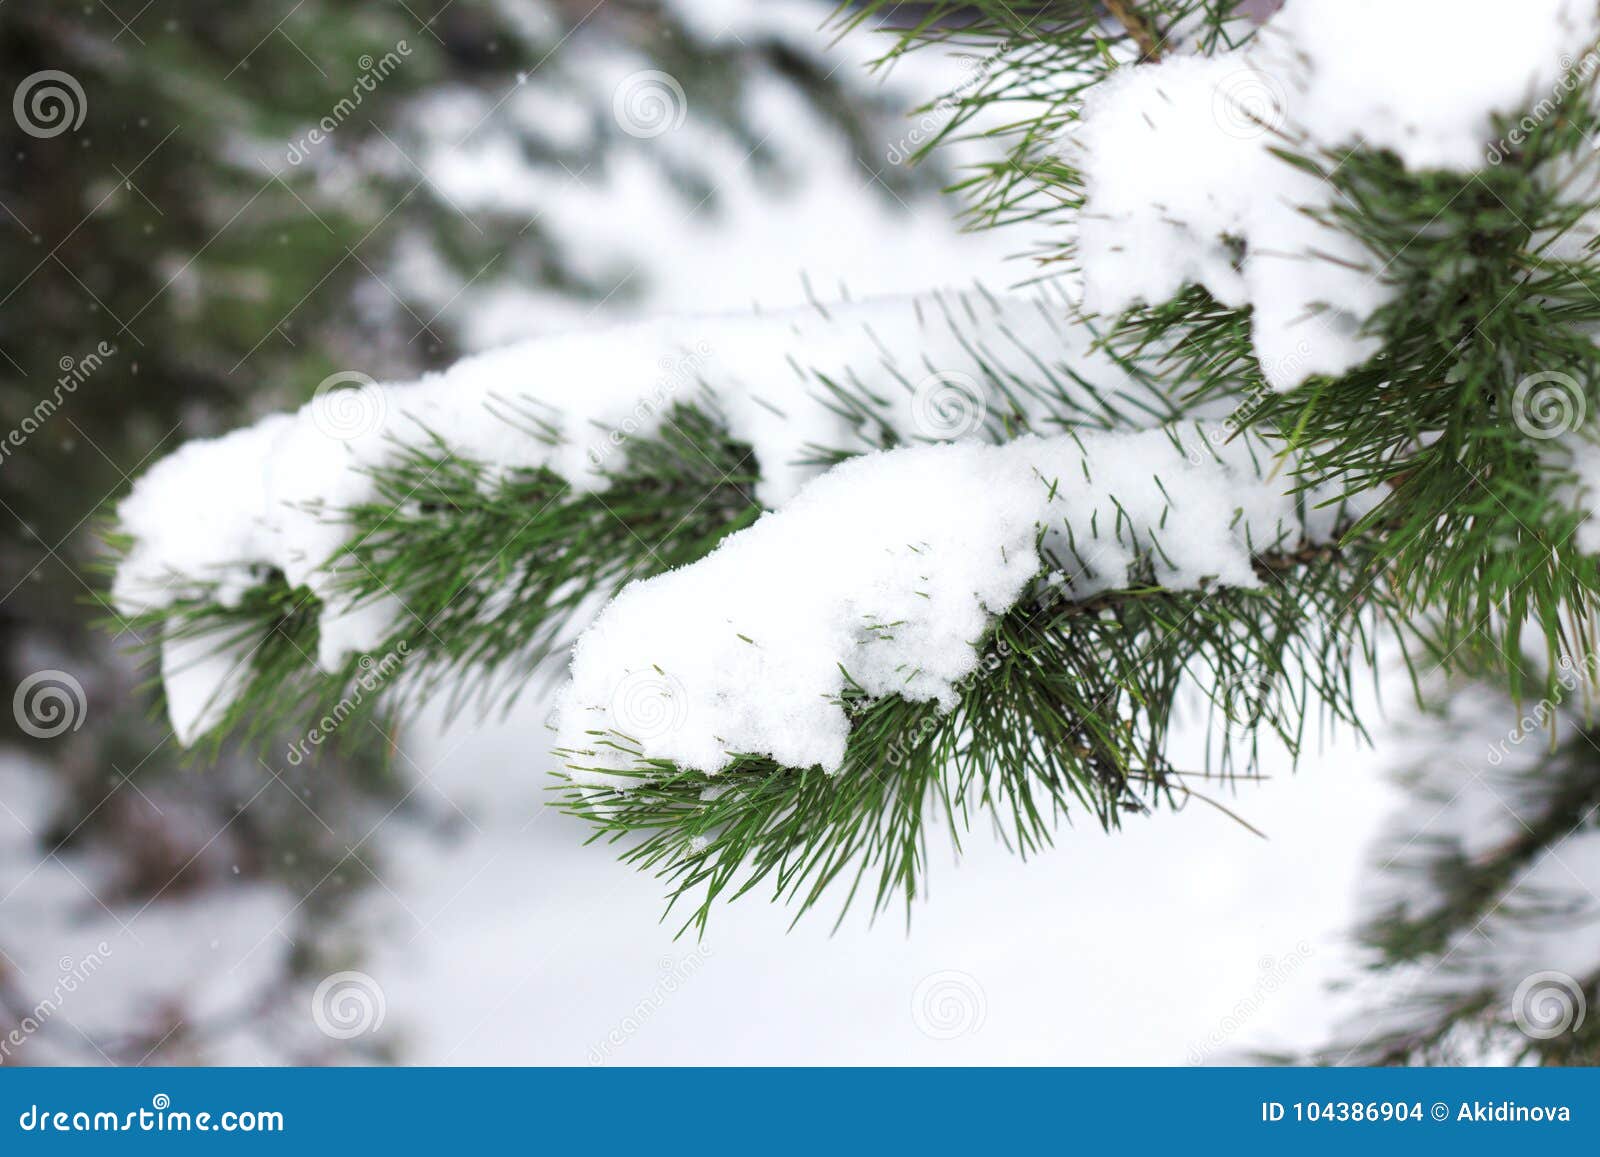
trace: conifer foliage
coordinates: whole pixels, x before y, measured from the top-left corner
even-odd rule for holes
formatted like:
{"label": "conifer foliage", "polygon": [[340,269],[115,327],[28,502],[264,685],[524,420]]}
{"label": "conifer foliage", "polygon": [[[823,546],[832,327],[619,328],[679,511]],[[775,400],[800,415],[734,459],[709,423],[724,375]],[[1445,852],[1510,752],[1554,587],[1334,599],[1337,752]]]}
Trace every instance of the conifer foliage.
{"label": "conifer foliage", "polygon": [[[580,634],[554,723],[566,803],[706,920],[714,899],[766,886],[804,912],[827,892],[877,908],[924,888],[930,833],[985,819],[1024,854],[1073,816],[1104,823],[1205,792],[1196,775],[1250,773],[1262,739],[1298,747],[1333,723],[1360,729],[1352,685],[1382,639],[1398,640],[1412,676],[1501,669],[1517,694],[1552,695],[1563,671],[1591,669],[1600,536],[1589,510],[1600,467],[1593,431],[1600,293],[1594,3],[1294,0],[1261,22],[1228,0],[951,0],[916,8],[869,2],[840,11],[841,32],[864,37],[886,16],[902,25],[883,61],[936,44],[976,61],[938,113],[939,138],[988,137],[992,159],[961,179],[974,223],[1013,231],[1031,259],[1025,289],[822,306],[793,315],[675,322],[550,339],[465,362],[438,379],[361,389],[261,423],[213,443],[193,443],[148,472],[121,509],[118,604],[165,639],[169,706],[194,741],[249,730],[277,710],[315,716],[403,642],[407,660],[369,701],[397,703],[436,686],[487,707],[503,703]],[[1170,748],[1173,719],[1194,702],[1213,720],[1201,767]],[[1434,933],[1410,925],[1393,934],[1415,944]]]}

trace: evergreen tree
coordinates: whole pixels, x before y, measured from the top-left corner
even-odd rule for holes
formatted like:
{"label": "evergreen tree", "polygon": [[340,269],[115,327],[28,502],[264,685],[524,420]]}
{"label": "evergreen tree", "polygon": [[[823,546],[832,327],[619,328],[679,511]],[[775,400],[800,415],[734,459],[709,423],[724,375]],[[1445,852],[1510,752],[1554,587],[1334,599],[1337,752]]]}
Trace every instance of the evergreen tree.
{"label": "evergreen tree", "polygon": [[[183,450],[148,471],[120,511],[123,553],[114,598],[139,630],[163,634],[169,667],[207,662],[210,678],[166,682],[174,724],[196,741],[250,733],[285,711],[306,719],[351,696],[403,705],[445,687],[489,707],[506,701],[581,630],[555,725],[569,805],[665,880],[702,926],[716,898],[766,885],[804,912],[832,886],[877,908],[923,889],[929,829],[985,816],[1024,853],[1048,840],[1059,818],[1086,812],[1105,825],[1201,790],[1187,772],[1250,773],[1264,737],[1298,747],[1328,721],[1359,729],[1351,682],[1394,639],[1418,682],[1439,672],[1501,670],[1515,696],[1555,696],[1563,671],[1593,672],[1596,444],[1585,425],[1596,383],[1596,6],[1586,0],[1544,0],[1513,12],[1491,3],[1292,1],[1259,26],[1226,0],[924,4],[887,60],[926,44],[962,47],[978,64],[938,112],[938,140],[982,132],[1002,144],[1002,157],[963,179],[975,222],[1015,230],[1036,258],[1036,296],[951,295],[826,306],[794,315],[675,322],[541,341],[460,363],[442,379],[360,390]],[[1167,747],[1174,713],[1198,689],[1214,721],[1207,768],[1182,768]],[[1450,921],[1394,934],[1403,951],[1433,951]],[[840,12],[847,32],[894,6],[869,3]],[[1378,1055],[1407,1058],[1437,1039],[1427,1029]],[[225,541],[193,536],[198,521],[230,527]]]}

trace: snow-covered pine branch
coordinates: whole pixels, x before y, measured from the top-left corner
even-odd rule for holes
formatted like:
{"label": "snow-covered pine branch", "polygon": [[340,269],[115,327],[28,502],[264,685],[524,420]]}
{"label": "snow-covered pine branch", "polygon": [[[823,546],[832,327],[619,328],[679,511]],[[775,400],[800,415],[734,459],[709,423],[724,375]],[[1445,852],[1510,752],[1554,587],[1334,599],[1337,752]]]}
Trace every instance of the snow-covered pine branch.
{"label": "snow-covered pine branch", "polygon": [[713,775],[745,756],[766,757],[785,767],[840,771],[851,732],[851,712],[889,695],[953,710],[960,684],[974,676],[995,621],[1041,584],[1066,604],[1146,586],[1175,592],[1263,586],[1255,562],[1329,544],[1354,518],[1332,492],[1297,495],[1273,475],[1273,459],[1253,438],[1223,442],[1201,424],[1135,433],[1103,433],[899,450],[845,463],[808,485],[791,504],[726,539],[703,561],[631,586],[608,605],[577,645],[559,730],[579,784],[627,785],[610,772],[636,772],[641,762],[664,762]]}
{"label": "snow-covered pine branch", "polygon": [[1514,653],[1535,630],[1548,656],[1581,659],[1594,642],[1593,616],[1600,587],[1592,509],[1600,458],[1592,417],[1600,408],[1600,270],[1593,253],[1600,222],[1600,172],[1593,143],[1600,130],[1600,10],[1589,0],[1543,0],[1514,10],[1490,3],[1288,0],[1241,49],[1205,55],[1174,50],[1157,63],[1115,70],[1086,97],[1081,122],[1061,139],[1062,164],[1043,179],[1083,202],[1068,246],[1084,279],[1087,304],[1120,316],[1110,341],[1129,356],[1154,355],[1163,375],[1191,384],[1195,397],[1249,396],[1237,423],[1297,449],[1302,480],[1387,493],[1358,530],[1380,531],[1389,583],[1444,665]]}
{"label": "snow-covered pine branch", "polygon": [[929,819],[986,809],[1024,850],[1050,841],[1055,817],[1084,806],[1104,824],[1187,790],[1169,762],[1165,735],[1183,691],[1210,690],[1225,754],[1263,731],[1296,746],[1306,719],[1319,711],[1348,721],[1351,658],[1367,656],[1362,625],[1373,603],[1360,548],[1340,548],[1339,537],[1361,511],[1330,492],[1297,493],[1261,441],[1197,423],[1135,433],[1102,432],[890,451],[843,464],[810,484],[789,504],[729,538],[700,563],[627,587],[578,642],[558,724],[576,811],[613,832],[642,838],[627,855],[673,880],[675,897],[705,887],[691,919],[703,922],[718,894],[775,876],[775,890],[809,906],[836,875],[853,873],[850,896],[873,874],[874,905],[917,893]]}
{"label": "snow-covered pine branch", "polygon": [[163,673],[172,723],[183,743],[269,713],[286,679],[309,678],[311,701],[359,674],[350,663],[406,645],[406,681],[446,669],[469,678],[516,656],[521,680],[581,604],[635,576],[685,562],[841,457],[891,445],[967,437],[999,439],[1024,431],[1151,424],[1178,412],[1158,388],[1092,348],[1093,335],[1058,302],[967,293],[811,308],[749,317],[685,318],[540,339],[478,356],[416,383],[384,385],[336,374],[304,408],[214,440],[189,443],[151,468],[117,510],[126,545],[112,590],[121,611],[164,632]]}
{"label": "snow-covered pine branch", "polygon": [[1136,305],[1161,305],[1195,284],[1227,307],[1248,308],[1254,351],[1269,385],[1282,391],[1316,375],[1337,376],[1366,361],[1384,347],[1383,336],[1368,323],[1405,288],[1382,251],[1338,219],[1339,208],[1360,210],[1322,167],[1288,162],[1283,153],[1330,158],[1331,168],[1358,150],[1388,153],[1409,172],[1472,171],[1504,160],[1493,151],[1507,121],[1544,96],[1587,88],[1595,65],[1578,59],[1600,37],[1600,15],[1590,0],[1536,0],[1511,7],[1489,0],[1291,0],[1239,49],[1202,56],[1172,53],[1156,65],[1119,69],[1090,93],[1067,152],[1081,171],[1084,194],[1077,245],[1089,309],[1115,316]]}

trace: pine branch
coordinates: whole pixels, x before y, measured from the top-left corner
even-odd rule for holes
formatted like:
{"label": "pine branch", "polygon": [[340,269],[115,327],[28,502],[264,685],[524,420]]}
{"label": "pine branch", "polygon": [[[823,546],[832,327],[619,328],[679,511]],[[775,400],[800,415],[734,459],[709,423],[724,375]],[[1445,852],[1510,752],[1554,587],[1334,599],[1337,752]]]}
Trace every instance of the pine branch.
{"label": "pine branch", "polygon": [[[871,0],[867,3],[843,6],[835,22],[841,36],[876,20],[892,28],[901,23],[896,43],[878,62],[885,69],[908,51],[931,47],[959,54],[968,62],[968,72],[954,91],[916,111],[922,135],[910,159],[920,161],[945,142],[980,137],[999,146],[999,159],[976,164],[952,188],[966,198],[968,221],[983,228],[1030,223],[1068,224],[1082,206],[1081,174],[1063,152],[1089,92],[1119,68],[1163,58],[1171,30],[1183,28],[1186,41],[1202,53],[1236,47],[1251,29],[1234,14],[1241,0],[1082,0],[1023,2],[1016,0],[944,0],[919,7],[919,19],[905,28],[894,0]],[[1036,254],[1046,275],[1064,254],[1060,244],[1046,240]]]}
{"label": "pine branch", "polygon": [[[1596,192],[1570,179],[1553,185],[1541,175],[1581,149],[1591,184],[1595,170],[1586,141],[1592,115],[1574,109],[1572,118],[1547,122],[1519,159],[1480,174],[1408,173],[1394,158],[1362,152],[1313,158],[1285,151],[1284,163],[1303,165],[1339,189],[1340,198],[1326,225],[1358,241],[1392,289],[1392,300],[1365,323],[1382,354],[1336,378],[1315,377],[1300,389],[1278,393],[1266,379],[1252,347],[1250,311],[1223,308],[1200,290],[1126,316],[1110,340],[1132,358],[1148,360],[1164,375],[1195,383],[1191,402],[1243,392],[1247,399],[1228,419],[1230,426],[1279,438],[1297,455],[1297,476],[1309,487],[1337,478],[1349,490],[1386,494],[1356,531],[1382,528],[1386,571],[1410,612],[1426,611],[1436,654],[1459,664],[1516,651],[1527,629],[1542,633],[1550,672],[1562,656],[1582,662],[1600,585],[1592,543],[1580,529],[1588,518],[1575,467],[1593,440],[1584,423],[1600,404],[1600,356],[1588,333],[1600,320],[1600,280],[1590,259],[1553,256],[1586,241],[1573,230],[1600,206]],[[1553,688],[1544,684],[1520,690],[1543,696]]]}
{"label": "pine branch", "polygon": [[[182,647],[181,665],[238,667],[211,700],[172,712],[181,740],[267,737],[278,722],[384,703],[399,712],[425,699],[483,712],[508,706],[597,604],[631,581],[693,562],[758,515],[782,487],[863,452],[968,435],[1003,440],[1026,432],[1147,427],[1177,417],[1170,390],[1131,362],[1092,352],[1051,302],[1004,303],[980,294],[845,306],[807,316],[789,344],[761,348],[761,366],[780,383],[747,381],[751,335],[731,319],[685,331],[705,334],[686,369],[664,355],[665,379],[630,384],[642,400],[615,425],[588,421],[539,397],[489,395],[482,418],[473,419],[471,392],[444,415],[457,441],[408,419],[406,386],[364,405],[387,420],[388,442],[358,458],[320,432],[316,404],[280,434],[281,418],[267,419],[264,447],[194,446],[232,476],[242,495],[229,517],[245,532],[260,518],[248,497],[251,480],[304,468],[307,453],[337,501],[312,497],[282,512],[274,556],[165,564],[157,551],[124,534],[112,570],[123,593],[123,619],[169,652]],[[196,518],[184,504],[209,501],[220,480],[199,488],[180,471],[171,483],[147,482],[158,517],[147,530],[160,542],[167,524]],[[503,454],[552,465],[509,468],[486,457],[473,438]],[[372,663],[403,655],[401,668],[366,688]],[[757,332],[768,338],[789,335],[788,325],[775,318]],[[329,646],[328,626],[360,646]],[[312,548],[327,556],[319,567],[303,565]],[[603,335],[592,342],[596,359],[609,345]],[[797,356],[818,358],[819,368],[801,368]],[[829,355],[825,346],[849,339],[845,351]],[[724,350],[734,373],[716,360]]]}
{"label": "pine branch", "polygon": [[[689,925],[703,929],[717,898],[742,895],[765,881],[803,914],[839,882],[844,910],[859,897],[877,913],[898,896],[909,904],[923,890],[928,831],[943,819],[957,848],[976,814],[986,814],[1006,842],[1025,855],[1048,843],[1057,822],[1081,808],[1109,829],[1123,815],[1187,796],[1167,749],[1170,723],[1184,694],[1208,688],[1213,708],[1208,770],[1223,776],[1254,770],[1258,739],[1270,734],[1297,752],[1313,717],[1355,726],[1350,684],[1359,661],[1371,662],[1372,628],[1380,621],[1394,627],[1368,544],[1275,538],[1250,556],[1257,586],[1205,583],[1199,590],[1175,589],[1158,579],[1166,515],[1112,497],[1116,528],[1085,519],[1064,529],[1070,557],[1045,557],[1044,572],[1083,575],[1098,536],[1141,544],[1127,580],[1088,595],[1041,577],[986,632],[973,673],[956,683],[954,701],[871,691],[844,666],[837,707],[849,721],[849,738],[837,767],[800,766],[733,747],[718,766],[692,767],[661,752],[698,749],[700,732],[722,736],[749,712],[774,716],[786,710],[763,683],[791,677],[795,662],[783,651],[738,674],[738,691],[695,686],[666,641],[650,641],[648,624],[691,615],[696,567],[675,576],[658,606],[646,585],[632,592],[631,617],[597,624],[591,637],[620,640],[638,664],[580,653],[560,729],[573,779],[564,805],[625,845],[623,858],[666,879],[674,902],[693,895]],[[718,625],[707,620],[700,647],[715,648],[718,631],[751,631],[746,614],[717,606]],[[655,714],[632,704],[628,669],[648,674],[660,697]],[[1173,509],[1175,518],[1194,520],[1196,478],[1172,482],[1190,498]],[[1092,470],[1083,479],[1045,474],[1041,486],[1083,487]],[[903,623],[870,639],[881,643],[918,628]],[[1157,463],[1148,445],[1115,453]],[[763,654],[773,640],[737,635]],[[599,698],[611,704],[598,712],[583,707]],[[937,573],[940,555],[919,563]]]}
{"label": "pine branch", "polygon": [[1140,63],[1157,63],[1162,57],[1165,38],[1146,15],[1130,0],[1103,0],[1107,9],[1140,48]]}
{"label": "pine branch", "polygon": [[[348,709],[355,690],[365,717],[382,702],[387,714],[401,716],[425,701],[442,702],[447,713],[509,707],[544,660],[569,642],[565,634],[590,602],[610,595],[632,580],[690,562],[759,514],[750,449],[731,441],[716,419],[688,405],[675,407],[660,436],[632,444],[602,494],[580,492],[549,470],[523,471],[492,479],[485,464],[454,456],[438,442],[398,449],[393,460],[373,471],[371,499],[329,516],[348,523],[351,537],[331,590],[351,614],[376,605],[398,605],[402,610],[388,634],[329,674],[316,661],[323,600],[303,585],[291,588],[280,571],[236,602],[204,594],[119,619],[153,640],[199,640],[194,656],[240,654],[241,686],[217,690],[227,698],[204,731],[208,751],[231,737],[253,742],[279,736],[285,725]],[[376,656],[403,655],[403,665],[364,689]]]}
{"label": "pine branch", "polygon": [[782,767],[770,759],[744,758],[714,776],[640,758],[636,783],[618,789],[572,788],[563,795],[566,809],[596,824],[597,837],[626,841],[622,858],[668,883],[671,905],[689,899],[688,926],[703,931],[717,900],[737,898],[769,880],[773,897],[795,905],[798,919],[838,883],[839,920],[858,899],[877,914],[899,898],[908,906],[927,890],[928,836],[941,829],[957,851],[979,815],[1007,845],[1025,857],[1051,843],[1056,826],[1081,809],[1106,828],[1191,795],[1166,749],[1183,693],[1210,686],[1216,696],[1209,719],[1218,762],[1207,770],[1223,777],[1254,772],[1259,735],[1272,735],[1298,751],[1312,715],[1359,729],[1350,696],[1354,671],[1372,659],[1370,625],[1357,616],[1326,635],[1307,625],[1360,597],[1366,577],[1359,561],[1343,556],[1256,592],[1178,594],[1151,587],[1097,600],[1098,607],[1055,605],[1042,593],[1002,619],[986,642],[979,676],[963,689],[959,706],[945,715],[929,704],[889,698],[858,706],[845,763],[837,773]]}
{"label": "pine branch", "polygon": [[[976,222],[1072,224],[1045,240],[1044,275],[1081,264],[1087,290],[1119,323],[1097,343],[1084,320],[974,294],[844,315],[755,321],[727,331],[731,365],[651,398],[639,368],[652,350],[681,351],[681,336],[654,331],[537,345],[452,372],[466,395],[426,383],[362,396],[399,407],[405,420],[331,458],[299,414],[184,453],[245,491],[220,514],[181,464],[154,470],[123,510],[131,537],[118,580],[122,604],[165,638],[165,664],[239,656],[247,676],[218,679],[218,701],[173,714],[214,737],[349,691],[374,649],[424,646],[372,699],[438,690],[490,705],[518,687],[596,602],[617,595],[578,646],[561,729],[574,783],[565,802],[696,903],[688,925],[703,927],[712,901],[769,881],[804,913],[835,883],[876,910],[922,890],[929,830],[942,821],[957,839],[982,814],[1024,854],[1047,843],[1058,819],[1084,811],[1109,828],[1124,814],[1190,797],[1166,748],[1181,697],[1197,685],[1214,704],[1207,772],[1249,771],[1263,735],[1299,750],[1312,716],[1356,726],[1348,688],[1378,626],[1412,633],[1443,669],[1513,661],[1537,630],[1546,692],[1562,658],[1590,660],[1600,579],[1600,531],[1589,518],[1600,482],[1600,445],[1581,419],[1600,399],[1600,291],[1594,78],[1502,125],[1515,144],[1480,166],[1470,107],[1440,118],[1404,84],[1383,89],[1396,118],[1350,119],[1316,54],[1350,40],[1342,8],[1288,9],[1250,48],[1227,0],[1043,3],[934,3],[883,60],[928,43],[981,51],[923,148],[971,131],[999,139],[1005,154],[964,181]],[[617,680],[673,681],[700,714],[681,735],[617,726]],[[1316,108],[1241,107],[1225,84],[1265,67]],[[183,520],[223,527],[227,554],[164,534]],[[1499,886],[1485,875],[1452,900],[1454,920]],[[1397,946],[1440,942],[1445,926],[1398,928]],[[1175,422],[1190,413],[1210,418],[1197,446]],[[1191,165],[1151,164],[1179,136]],[[848,29],[887,8],[871,2],[839,18]],[[1099,432],[1170,427],[1118,443]],[[1000,445],[904,449],[964,438]],[[1458,1013],[1488,1009],[1481,984]],[[1543,60],[1515,64],[1540,83]]]}

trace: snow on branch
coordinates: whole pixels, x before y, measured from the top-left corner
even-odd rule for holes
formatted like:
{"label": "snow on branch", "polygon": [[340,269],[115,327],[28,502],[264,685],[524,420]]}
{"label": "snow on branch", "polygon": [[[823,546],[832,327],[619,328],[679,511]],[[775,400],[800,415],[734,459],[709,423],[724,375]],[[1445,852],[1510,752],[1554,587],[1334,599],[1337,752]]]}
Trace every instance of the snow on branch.
{"label": "snow on branch", "polygon": [[1356,148],[1392,153],[1410,170],[1477,171],[1504,160],[1505,132],[1525,134],[1556,115],[1594,80],[1600,19],[1591,0],[1535,0],[1511,6],[1493,0],[1291,0],[1242,48],[1209,56],[1169,55],[1156,64],[1118,69],[1090,94],[1072,149],[1086,188],[1077,246],[1089,307],[1115,315],[1137,304],[1160,305],[1190,285],[1200,285],[1225,306],[1252,308],[1252,338],[1266,378],[1275,389],[1289,389],[1315,374],[1337,375],[1370,359],[1381,344],[1363,325],[1396,293],[1381,257],[1330,218],[1336,211],[1357,210],[1318,166],[1292,163],[1282,155],[1325,156],[1334,168]]}
{"label": "snow on branch", "polygon": [[1185,428],[1018,439],[1001,446],[968,444],[894,450],[845,463],[815,481],[787,506],[734,536],[696,565],[632,585],[610,604],[578,643],[560,716],[559,735],[578,784],[625,789],[644,766],[667,763],[711,775],[752,754],[791,768],[840,769],[852,726],[852,704],[891,697],[954,708],[959,686],[975,672],[988,631],[1041,575],[1071,601],[1150,583],[1169,590],[1257,587],[1259,557],[1327,541],[1349,514],[1330,492],[1294,492],[1251,437],[1228,441],[1200,423]]}
{"label": "snow on branch", "polygon": [[[968,293],[873,301],[742,317],[686,318],[542,338],[475,357],[412,384],[376,384],[358,374],[333,375],[298,413],[274,416],[215,440],[189,443],[148,471],[117,510],[129,546],[116,574],[113,596],[124,614],[174,613],[189,603],[233,608],[273,579],[314,599],[317,662],[335,673],[353,656],[381,646],[405,623],[419,648],[433,629],[432,616],[420,621],[361,552],[391,521],[449,519],[461,500],[435,501],[459,463],[470,463],[470,487],[489,492],[510,478],[550,475],[574,495],[605,495],[639,446],[674,426],[683,406],[713,413],[730,441],[748,447],[754,459],[754,499],[774,508],[837,457],[901,443],[980,437],[999,439],[1021,430],[1157,422],[1175,410],[1115,360],[1092,349],[1093,333],[1070,320],[1062,303]],[[169,630],[163,664],[174,725],[186,743],[213,726],[245,686],[242,673],[256,640],[243,633],[182,638]],[[413,469],[384,487],[384,470],[404,459]],[[682,515],[698,506],[712,487],[685,496]],[[358,508],[373,516],[362,522],[348,516]],[[488,543],[491,559],[507,544]]]}

